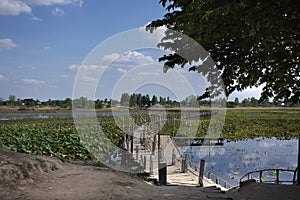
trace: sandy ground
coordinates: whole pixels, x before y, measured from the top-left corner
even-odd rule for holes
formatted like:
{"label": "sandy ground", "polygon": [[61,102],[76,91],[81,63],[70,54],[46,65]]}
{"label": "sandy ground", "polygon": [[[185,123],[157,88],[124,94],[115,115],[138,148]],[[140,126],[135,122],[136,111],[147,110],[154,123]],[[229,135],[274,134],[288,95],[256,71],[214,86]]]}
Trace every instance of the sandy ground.
{"label": "sandy ground", "polygon": [[262,199],[266,200],[270,199],[299,199],[300,193],[300,186],[267,185],[263,184],[254,184],[246,186],[235,191],[224,193],[213,188],[206,188],[182,186],[159,186],[151,184],[145,181],[143,177],[112,170],[100,164],[83,162],[69,163],[71,162],[64,162],[57,158],[42,156],[35,156],[13,152],[0,148],[0,200],[13,199],[19,199],[36,200],[40,199],[51,200],[111,199],[129,199],[157,200],[180,199],[244,199]]}

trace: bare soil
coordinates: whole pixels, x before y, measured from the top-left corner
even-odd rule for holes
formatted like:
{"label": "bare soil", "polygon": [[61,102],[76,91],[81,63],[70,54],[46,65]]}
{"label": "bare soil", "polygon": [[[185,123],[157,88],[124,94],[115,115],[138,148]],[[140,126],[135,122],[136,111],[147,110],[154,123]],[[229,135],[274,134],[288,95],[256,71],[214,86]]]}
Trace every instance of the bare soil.
{"label": "bare soil", "polygon": [[70,199],[74,200],[78,199],[153,199],[157,200],[176,199],[191,199],[196,198],[207,199],[200,188],[195,187],[169,186],[160,186],[152,185],[139,176],[122,172],[112,170],[100,164],[81,162],[69,163],[71,162],[64,162],[57,158],[42,156],[36,156],[18,153],[0,148],[0,199],[41,199],[50,200]]}
{"label": "bare soil", "polygon": [[93,199],[115,200],[120,199],[136,200],[140,199],[145,200],[160,200],[177,199],[181,200],[188,199],[249,199],[279,200],[284,199],[299,199],[300,193],[300,186],[296,186],[257,184],[251,184],[236,190],[225,193],[212,189],[208,188],[176,186],[158,186],[145,181],[144,178],[135,174],[130,174],[110,169],[99,163],[85,162],[68,162],[53,157],[29,155],[15,152],[0,148],[0,200],[10,200],[14,199],[37,200],[41,199],[50,200],[70,200]]}

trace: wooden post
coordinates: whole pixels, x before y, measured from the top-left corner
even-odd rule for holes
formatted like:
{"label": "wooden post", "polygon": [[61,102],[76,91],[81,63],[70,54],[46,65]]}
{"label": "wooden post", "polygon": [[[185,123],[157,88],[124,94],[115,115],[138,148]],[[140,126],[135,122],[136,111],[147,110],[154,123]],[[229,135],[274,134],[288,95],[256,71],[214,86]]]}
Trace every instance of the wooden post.
{"label": "wooden post", "polygon": [[175,165],[176,156],[175,153],[175,149],[173,147],[172,152],[172,161],[171,165]]}
{"label": "wooden post", "polygon": [[153,140],[152,154],[153,155],[155,155],[156,145],[156,135],[152,136],[154,137]]}
{"label": "wooden post", "polygon": [[146,130],[145,125],[143,130],[142,137],[142,143],[145,147],[145,139],[146,131],[145,133]]}
{"label": "wooden post", "polygon": [[144,165],[143,160],[144,162],[143,158],[143,155],[140,155],[140,161],[141,165]]}
{"label": "wooden post", "polygon": [[148,150],[147,137],[147,125],[145,125],[144,128],[144,147],[146,151]]}
{"label": "wooden post", "polygon": [[218,184],[219,184],[219,180],[217,176],[216,179],[215,183]]}
{"label": "wooden post", "polygon": [[138,158],[139,152],[139,146],[137,144],[136,149],[136,158],[137,162],[138,160],[139,156]]}
{"label": "wooden post", "polygon": [[280,170],[276,169],[276,184],[279,184],[279,171]]}
{"label": "wooden post", "polygon": [[124,119],[123,117],[122,123],[123,121],[122,125],[123,137],[123,148],[125,151],[125,147],[126,147],[128,151],[128,146],[127,148],[126,145],[126,135],[125,130]]}
{"label": "wooden post", "polygon": [[200,166],[199,177],[199,183],[200,187],[203,187],[204,186],[203,181],[204,172],[205,164],[205,160],[202,159],[200,162]]}
{"label": "wooden post", "polygon": [[165,163],[159,163],[159,184],[162,185],[167,185],[167,164]]}
{"label": "wooden post", "polygon": [[172,135],[174,138],[175,134],[175,118],[173,118],[173,128]]}
{"label": "wooden post", "polygon": [[262,171],[260,171],[260,175],[259,180],[260,178],[260,183],[262,183]]}
{"label": "wooden post", "polygon": [[188,159],[188,154],[185,154],[185,157],[182,162],[182,171],[183,173],[187,173],[188,169],[188,165],[189,161],[188,162],[189,157]]}
{"label": "wooden post", "polygon": [[134,138],[134,126],[133,121],[131,125],[132,129],[131,142],[131,152],[133,155],[133,148],[134,150],[133,144],[134,146],[134,140],[133,142]]}
{"label": "wooden post", "polygon": [[189,165],[189,157],[187,153],[185,156],[185,173],[187,173]]}
{"label": "wooden post", "polygon": [[147,163],[147,158],[145,154],[143,163],[144,171],[146,171]]}
{"label": "wooden post", "polygon": [[208,179],[211,179],[211,174],[212,173],[208,172]]}
{"label": "wooden post", "polygon": [[160,163],[161,159],[161,154],[160,141],[161,143],[160,138],[160,129],[161,123],[161,119],[159,116],[159,122],[158,137],[158,159]]}
{"label": "wooden post", "polygon": [[153,158],[151,153],[150,156],[150,174],[153,175]]}
{"label": "wooden post", "polygon": [[300,185],[300,134],[299,132],[298,143],[298,159],[297,174],[297,185]]}

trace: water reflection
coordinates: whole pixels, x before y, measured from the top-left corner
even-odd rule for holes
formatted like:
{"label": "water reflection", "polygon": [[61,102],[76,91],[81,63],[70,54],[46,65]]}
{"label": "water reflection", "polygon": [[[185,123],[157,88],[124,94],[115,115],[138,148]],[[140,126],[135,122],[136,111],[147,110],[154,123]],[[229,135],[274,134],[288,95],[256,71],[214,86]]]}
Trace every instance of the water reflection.
{"label": "water reflection", "polygon": [[[225,142],[223,146],[210,147],[206,146],[181,147],[181,152],[189,154],[190,159],[195,165],[199,166],[200,160],[203,159],[206,161],[206,170],[211,172],[226,180],[233,185],[239,185],[239,179],[248,172],[260,169],[273,168],[277,168],[290,169],[294,170],[297,166],[298,146],[298,140],[279,140],[275,138],[268,139],[258,138],[255,139],[250,139],[245,141],[231,142]],[[291,177],[285,177],[288,179]]]}

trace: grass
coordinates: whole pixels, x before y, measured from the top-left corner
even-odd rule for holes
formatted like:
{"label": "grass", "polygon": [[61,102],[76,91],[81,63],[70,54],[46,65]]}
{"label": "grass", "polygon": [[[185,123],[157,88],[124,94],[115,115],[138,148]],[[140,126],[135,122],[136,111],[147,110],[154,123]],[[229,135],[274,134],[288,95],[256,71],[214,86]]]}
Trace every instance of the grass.
{"label": "grass", "polygon": [[[140,126],[145,121],[151,121],[147,110],[132,113],[132,118],[125,118],[124,121],[115,122],[114,118],[110,117],[101,117],[99,120],[106,140],[101,139],[103,135],[99,134],[99,130],[94,128],[88,121],[84,122],[86,134],[79,134],[72,119],[29,119],[9,121],[0,121],[0,146],[15,151],[32,154],[36,154],[54,156],[74,160],[84,160],[99,159],[90,153],[91,151],[101,154],[112,147],[110,143],[116,146],[120,146],[122,140],[123,132],[129,132],[132,130],[131,123],[133,121]],[[206,136],[209,129],[214,134],[219,135],[232,141],[243,140],[250,138],[264,137],[268,138],[275,137],[281,139],[288,139],[297,138],[300,132],[300,109],[271,109],[227,109],[226,116],[224,124],[209,117],[198,120],[193,119],[183,120],[173,119],[180,116],[180,112],[171,109],[167,113],[170,118],[161,127],[160,134],[191,136]],[[159,125],[154,123],[151,128],[156,133],[159,129]],[[221,132],[213,132],[219,128]]]}
{"label": "grass", "polygon": [[[275,137],[279,139],[288,139],[297,138],[300,133],[300,109],[269,109],[271,108],[263,109],[227,109],[224,125],[220,120],[208,118],[201,118],[200,121],[191,119],[182,121],[174,120],[170,120],[166,122],[162,130],[162,134],[173,135],[175,134],[183,136],[196,136],[201,137],[208,136],[208,129],[212,132],[212,136],[220,136],[226,139],[234,141],[260,137],[270,138]],[[198,127],[196,131],[194,127]]]}

